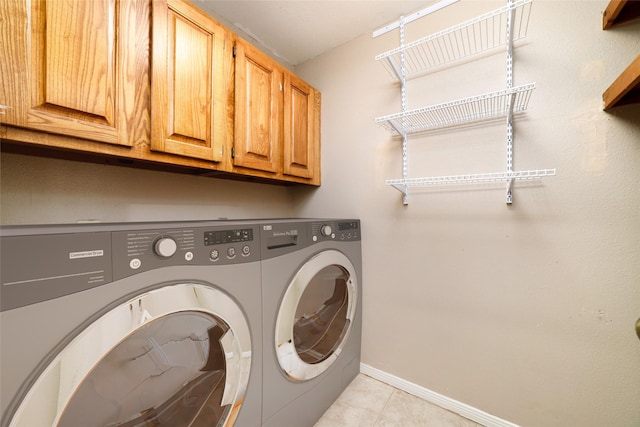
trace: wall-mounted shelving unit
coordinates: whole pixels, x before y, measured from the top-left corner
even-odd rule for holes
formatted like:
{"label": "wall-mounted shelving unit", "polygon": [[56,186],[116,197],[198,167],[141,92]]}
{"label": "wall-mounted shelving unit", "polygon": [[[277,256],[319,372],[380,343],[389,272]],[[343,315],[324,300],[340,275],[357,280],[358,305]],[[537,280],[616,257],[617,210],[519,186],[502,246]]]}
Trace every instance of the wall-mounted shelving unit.
{"label": "wall-mounted shelving unit", "polygon": [[[604,92],[602,96],[603,100],[603,109],[608,110],[618,106],[630,104],[640,103],[640,54],[616,79]],[[603,14],[603,20],[602,29],[606,30],[618,25],[640,18],[640,1],[612,0],[609,3]]]}
{"label": "wall-mounted shelving unit", "polygon": [[[530,180],[555,175],[555,169],[547,169],[520,171],[513,171],[513,115],[527,109],[535,83],[513,87],[513,42],[525,37],[527,33],[532,0],[507,1],[506,6],[410,43],[405,43],[405,24],[447,6],[458,0],[444,0],[407,18],[401,17],[399,21],[375,32],[374,37],[396,28],[400,30],[400,46],[376,57],[393,77],[401,82],[402,111],[398,113],[378,118],[374,121],[390,132],[402,137],[402,163],[403,175],[401,179],[392,179],[385,182],[403,193],[403,203],[408,204],[409,188],[419,186],[507,181],[507,203],[512,203],[512,184],[514,180]],[[416,178],[408,178],[408,140],[410,135],[432,129],[443,128],[493,119],[506,117],[506,170],[501,172]],[[410,110],[406,108],[406,79],[421,74],[435,67],[506,46],[506,89],[500,90],[440,104]]]}

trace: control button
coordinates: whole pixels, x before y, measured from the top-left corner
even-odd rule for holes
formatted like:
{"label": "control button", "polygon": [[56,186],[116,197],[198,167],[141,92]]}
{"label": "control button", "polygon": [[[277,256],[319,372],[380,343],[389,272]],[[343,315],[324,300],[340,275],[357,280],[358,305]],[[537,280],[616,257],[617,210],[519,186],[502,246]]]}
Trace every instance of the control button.
{"label": "control button", "polygon": [[190,261],[193,260],[194,255],[193,254],[193,253],[189,251],[185,253],[185,259],[186,261]]}
{"label": "control button", "polygon": [[313,235],[312,239],[315,243],[318,239],[319,238],[315,235]]}
{"label": "control button", "polygon": [[322,235],[325,236],[332,236],[332,229],[331,225],[325,224],[326,225],[322,225],[320,230]]}
{"label": "control button", "polygon": [[169,237],[164,237],[157,240],[154,245],[154,252],[159,256],[165,258],[171,257],[176,253],[177,249],[177,245],[176,241]]}
{"label": "control button", "polygon": [[227,254],[228,258],[234,258],[236,255],[236,249],[233,247],[229,247],[227,251]]}
{"label": "control button", "polygon": [[209,255],[211,260],[215,261],[219,259],[220,254],[218,250],[216,249],[212,249],[214,250],[211,250]]}
{"label": "control button", "polygon": [[136,269],[140,268],[142,263],[141,263],[140,259],[135,258],[130,261],[130,268],[135,270]]}
{"label": "control button", "polygon": [[244,256],[248,256],[250,253],[250,249],[249,245],[244,245],[242,248],[242,255]]}

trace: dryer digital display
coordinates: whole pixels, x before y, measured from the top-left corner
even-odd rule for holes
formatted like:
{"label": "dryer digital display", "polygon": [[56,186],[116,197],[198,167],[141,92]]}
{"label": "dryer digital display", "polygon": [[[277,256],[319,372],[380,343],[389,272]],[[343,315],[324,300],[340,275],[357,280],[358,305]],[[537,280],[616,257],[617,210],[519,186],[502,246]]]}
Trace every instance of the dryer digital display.
{"label": "dryer digital display", "polygon": [[338,224],[338,230],[340,231],[353,230],[357,230],[358,228],[358,222],[356,221],[352,221],[348,222],[342,222]]}

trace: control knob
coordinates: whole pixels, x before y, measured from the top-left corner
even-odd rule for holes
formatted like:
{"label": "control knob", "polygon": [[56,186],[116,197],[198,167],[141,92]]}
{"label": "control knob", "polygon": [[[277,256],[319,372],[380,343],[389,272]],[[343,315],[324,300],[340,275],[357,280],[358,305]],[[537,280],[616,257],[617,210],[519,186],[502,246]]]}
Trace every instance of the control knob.
{"label": "control knob", "polygon": [[176,253],[177,249],[177,244],[175,240],[170,237],[164,237],[157,239],[154,245],[154,252],[159,256],[164,258],[168,258],[172,256]]}
{"label": "control knob", "polygon": [[331,236],[332,234],[332,229],[331,225],[325,224],[326,225],[322,225],[320,231],[323,236]]}

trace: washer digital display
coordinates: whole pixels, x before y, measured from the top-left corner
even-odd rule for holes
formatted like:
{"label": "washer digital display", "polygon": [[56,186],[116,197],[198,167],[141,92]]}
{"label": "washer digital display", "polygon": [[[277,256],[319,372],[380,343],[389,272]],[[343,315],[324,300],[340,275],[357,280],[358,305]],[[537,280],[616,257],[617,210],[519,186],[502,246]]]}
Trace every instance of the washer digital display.
{"label": "washer digital display", "polygon": [[249,241],[253,240],[253,229],[237,229],[235,230],[212,231],[204,233],[204,245],[207,246],[230,243],[242,242]]}

